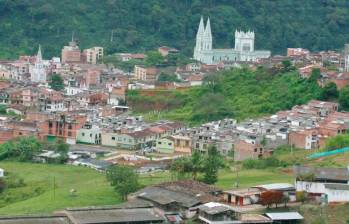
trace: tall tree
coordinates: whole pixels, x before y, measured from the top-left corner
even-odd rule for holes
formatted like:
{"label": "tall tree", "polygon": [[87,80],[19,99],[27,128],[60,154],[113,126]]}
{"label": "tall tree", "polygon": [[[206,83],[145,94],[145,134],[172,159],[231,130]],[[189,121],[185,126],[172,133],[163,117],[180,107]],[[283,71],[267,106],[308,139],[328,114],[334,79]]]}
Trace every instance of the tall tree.
{"label": "tall tree", "polygon": [[128,195],[129,194],[139,189],[139,183],[138,179],[139,179],[138,175],[131,167],[119,165],[115,165],[117,166],[111,166],[107,169],[106,176],[107,174],[107,179],[114,188],[116,192],[118,192],[120,196],[121,196],[123,200],[126,200]]}
{"label": "tall tree", "polygon": [[61,139],[59,139],[56,145],[55,151],[60,154],[59,161],[61,163],[63,163],[67,161],[68,159],[69,146],[70,145],[66,143]]}
{"label": "tall tree", "polygon": [[199,151],[197,150],[195,150],[192,154],[191,158],[192,172],[193,179],[196,180],[198,175],[203,169],[203,158]]}
{"label": "tall tree", "polygon": [[219,168],[223,167],[224,166],[224,162],[222,157],[219,153],[216,146],[214,145],[210,145],[208,151],[208,153],[205,159],[204,164],[204,176],[203,181],[208,184],[214,184],[218,179],[218,174]]}
{"label": "tall tree", "polygon": [[162,55],[157,51],[151,51],[147,52],[145,60],[145,66],[149,67],[154,66],[158,66],[163,64],[164,63],[164,59]]}

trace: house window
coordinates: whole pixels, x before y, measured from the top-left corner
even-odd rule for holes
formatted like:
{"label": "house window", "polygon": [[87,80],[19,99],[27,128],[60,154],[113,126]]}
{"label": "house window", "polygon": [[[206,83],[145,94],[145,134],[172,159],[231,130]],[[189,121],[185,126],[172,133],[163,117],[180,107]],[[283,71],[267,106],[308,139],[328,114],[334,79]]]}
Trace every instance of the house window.
{"label": "house window", "polygon": [[158,144],[163,144],[160,142],[158,142]]}
{"label": "house window", "polygon": [[68,131],[68,136],[71,137],[72,136],[72,132],[70,131]]}
{"label": "house window", "polygon": [[72,125],[70,123],[68,126],[68,129],[72,129]]}
{"label": "house window", "polygon": [[85,134],[86,133],[82,132],[82,136],[85,136]]}
{"label": "house window", "polygon": [[115,141],[115,137],[110,138]]}
{"label": "house window", "polygon": [[173,146],[172,145],[171,141],[170,143],[168,143],[169,146]]}
{"label": "house window", "polygon": [[90,137],[92,137],[92,133],[91,132]]}
{"label": "house window", "polygon": [[22,132],[19,132],[19,135],[22,135]]}
{"label": "house window", "polygon": [[258,149],[256,148],[255,147],[254,152],[257,152]]}
{"label": "house window", "polygon": [[49,121],[49,128],[52,128],[53,125],[51,121]]}

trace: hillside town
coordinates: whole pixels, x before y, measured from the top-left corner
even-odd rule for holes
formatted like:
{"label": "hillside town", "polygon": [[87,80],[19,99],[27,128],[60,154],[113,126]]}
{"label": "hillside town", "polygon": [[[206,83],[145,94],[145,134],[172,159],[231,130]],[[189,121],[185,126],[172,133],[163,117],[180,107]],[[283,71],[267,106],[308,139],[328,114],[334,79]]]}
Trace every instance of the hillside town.
{"label": "hillside town", "polygon": [[[314,52],[301,48],[287,48],[287,55],[274,55],[268,50],[255,50],[255,40],[259,35],[253,31],[235,30],[235,47],[231,49],[213,49],[210,19],[205,24],[202,17],[197,32],[193,56],[182,64],[170,63],[172,59],[181,57],[182,52],[172,47],[160,46],[150,54],[145,52],[122,52],[111,55],[105,55],[103,47],[97,46],[82,50],[74,36],[67,46],[62,47],[60,56],[45,59],[45,49],[38,45],[36,55],[21,55],[15,60],[0,60],[0,143],[5,144],[17,139],[32,137],[42,142],[54,144],[66,144],[69,148],[64,166],[76,166],[87,167],[104,174],[112,166],[124,165],[132,167],[140,175],[154,175],[158,172],[168,172],[175,160],[192,156],[195,152],[206,157],[213,145],[224,159],[235,164],[241,164],[245,161],[258,161],[272,157],[282,146],[288,146],[292,149],[315,152],[326,147],[329,139],[349,132],[349,112],[341,111],[338,102],[313,99],[306,103],[260,117],[238,120],[233,117],[192,125],[182,121],[165,119],[150,120],[143,114],[135,113],[128,101],[128,92],[136,90],[139,94],[150,95],[164,91],[196,88],[205,85],[206,78],[218,72],[247,68],[255,71],[261,66],[277,72],[287,60],[302,80],[310,79],[314,70],[319,69],[320,75],[316,81],[321,88],[333,82],[338,90],[349,86],[349,44],[345,45],[343,50]],[[303,223],[304,216],[292,208],[308,200],[322,206],[326,204],[349,203],[349,168],[316,167],[297,164],[287,171],[292,174],[292,183],[280,181],[248,186],[231,185],[227,190],[192,179],[176,180],[159,183],[153,183],[128,194],[123,203],[107,206],[75,207],[58,210],[49,215],[0,216],[0,223],[53,223],[60,224],[77,223],[187,223],[188,219],[199,223],[215,224],[224,223]],[[32,157],[31,163],[49,164],[61,156],[57,151],[48,147]],[[289,211],[259,212],[272,206],[289,206]],[[161,63],[147,63],[155,54],[161,57]],[[264,203],[267,194],[273,194],[278,200]],[[0,178],[4,177],[8,170],[0,169]],[[348,151],[347,147],[330,149]],[[75,190],[71,189],[70,194],[74,196]],[[116,64],[106,60],[112,58]],[[238,172],[237,167],[232,173]]]}

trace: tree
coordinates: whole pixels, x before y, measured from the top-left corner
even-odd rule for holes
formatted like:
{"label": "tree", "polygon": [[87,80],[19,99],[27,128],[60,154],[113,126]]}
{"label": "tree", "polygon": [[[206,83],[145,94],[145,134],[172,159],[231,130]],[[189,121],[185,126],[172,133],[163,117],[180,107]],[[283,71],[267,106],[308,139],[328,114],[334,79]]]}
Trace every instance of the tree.
{"label": "tree", "polygon": [[284,207],[287,207],[287,203],[290,201],[290,197],[288,193],[284,193],[283,196],[282,200],[284,204]]}
{"label": "tree", "polygon": [[337,98],[339,94],[337,88],[336,84],[332,82],[326,84],[322,90],[321,91],[320,99],[323,100],[332,100]]}
{"label": "tree", "polygon": [[294,66],[292,64],[289,60],[283,60],[282,63],[282,71],[285,72],[290,72],[290,71],[294,70]]}
{"label": "tree", "polygon": [[223,80],[222,75],[219,73],[214,73],[210,74],[207,74],[205,75],[203,80],[205,85],[214,93],[220,92],[221,91],[221,87]]}
{"label": "tree", "polygon": [[349,110],[349,86],[344,88],[339,91],[339,103],[342,109],[345,110]]}
{"label": "tree", "polygon": [[307,200],[307,192],[303,191],[297,191],[296,194],[296,200],[303,203]]}
{"label": "tree", "polygon": [[59,161],[57,162],[62,163],[63,163],[67,161],[68,157],[69,148],[70,148],[68,144],[66,143],[61,139],[59,139],[56,145],[55,152],[60,154]]}
{"label": "tree", "polygon": [[321,72],[319,68],[313,68],[310,76],[309,79],[310,82],[317,82],[317,81],[320,77],[321,76]]}
{"label": "tree", "polygon": [[223,95],[218,93],[209,93],[207,94],[202,96],[200,100],[196,103],[192,117],[193,120],[209,121],[222,119],[228,117],[232,117],[233,115],[233,110],[225,103],[225,99]]}
{"label": "tree", "polygon": [[58,91],[63,90],[64,88],[64,82],[62,78],[59,74],[54,74],[54,76],[53,74],[49,83],[50,87],[55,90]]}
{"label": "tree", "polygon": [[326,146],[325,146],[327,150],[333,150],[338,149],[349,146],[349,134],[345,134],[343,135],[338,135],[330,138],[326,140]]}
{"label": "tree", "polygon": [[191,172],[192,174],[192,165],[191,161],[189,157],[182,157],[173,161],[170,168],[171,173],[175,176],[177,180],[182,179],[186,179]]}
{"label": "tree", "polygon": [[119,193],[123,200],[127,200],[127,195],[139,189],[138,174],[131,168],[127,166],[119,165],[115,166],[111,166],[108,168],[106,173],[107,179],[113,187],[114,187],[115,191]]}
{"label": "tree", "polygon": [[269,208],[274,203],[277,208],[277,205],[283,202],[283,197],[284,197],[282,192],[278,191],[264,191],[266,192],[262,192],[260,200],[262,205],[266,205]]}
{"label": "tree", "polygon": [[203,164],[204,164],[204,168],[203,173],[204,171],[204,176],[203,181],[208,184],[213,184],[217,182],[218,178],[218,172],[220,167],[221,169],[224,165],[224,162],[222,157],[219,153],[216,146],[214,145],[210,145],[208,149],[208,153]]}
{"label": "tree", "polygon": [[145,65],[146,67],[157,66],[162,65],[164,63],[164,59],[162,55],[157,51],[150,51],[148,52],[147,52],[145,60]]}
{"label": "tree", "polygon": [[8,141],[1,145],[0,144],[0,149],[1,159],[3,159],[9,157],[15,158],[21,161],[28,161],[32,160],[33,156],[36,154],[40,153],[42,150],[42,146],[41,142],[31,135],[30,137],[22,137],[12,140]]}
{"label": "tree", "polygon": [[179,80],[177,76],[178,75],[172,74],[168,74],[161,72],[158,77],[157,80],[157,81],[164,82],[178,82]]}
{"label": "tree", "polygon": [[198,150],[196,150],[192,153],[191,158],[192,172],[192,176],[195,181],[197,178],[198,173],[202,171],[203,169],[203,160],[202,156]]}

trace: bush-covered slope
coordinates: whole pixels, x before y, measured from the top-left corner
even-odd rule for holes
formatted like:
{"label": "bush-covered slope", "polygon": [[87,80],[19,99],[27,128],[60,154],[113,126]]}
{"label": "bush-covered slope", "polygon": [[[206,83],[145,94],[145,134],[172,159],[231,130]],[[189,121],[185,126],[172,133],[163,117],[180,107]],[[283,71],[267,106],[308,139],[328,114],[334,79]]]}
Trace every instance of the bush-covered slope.
{"label": "bush-covered slope", "polygon": [[[59,54],[62,46],[70,40],[73,30],[81,46],[88,47],[95,45],[101,45],[107,48],[109,52],[124,51],[143,51],[162,45],[170,45],[183,50],[188,54],[192,53],[197,26],[201,15],[210,16],[214,39],[214,47],[233,47],[233,34],[235,29],[256,30],[256,47],[262,49],[270,49],[275,53],[279,53],[287,47],[304,47],[312,50],[342,48],[344,43],[349,40],[349,2],[345,0],[284,0],[280,1],[266,0],[151,0],[144,1],[136,0],[13,0],[0,0],[0,57],[15,57],[19,53],[32,53],[36,50],[39,43],[43,45],[44,53],[46,57]],[[109,41],[113,31],[113,42]]]}
{"label": "bush-covered slope", "polygon": [[[137,91],[132,91],[128,92],[127,102],[137,112],[141,112],[147,115],[150,119],[165,118],[188,122],[193,124],[208,121],[220,119],[226,117],[232,117],[239,119],[261,116],[274,113],[280,110],[289,109],[293,106],[299,104],[303,104],[312,99],[320,97],[321,89],[316,83],[316,81],[300,79],[297,72],[291,72],[274,75],[262,68],[256,71],[252,71],[245,69],[233,70],[211,75],[207,77],[205,86],[185,90],[169,91],[165,93],[162,92],[154,95],[148,96]],[[154,110],[159,111],[155,113]]]}

